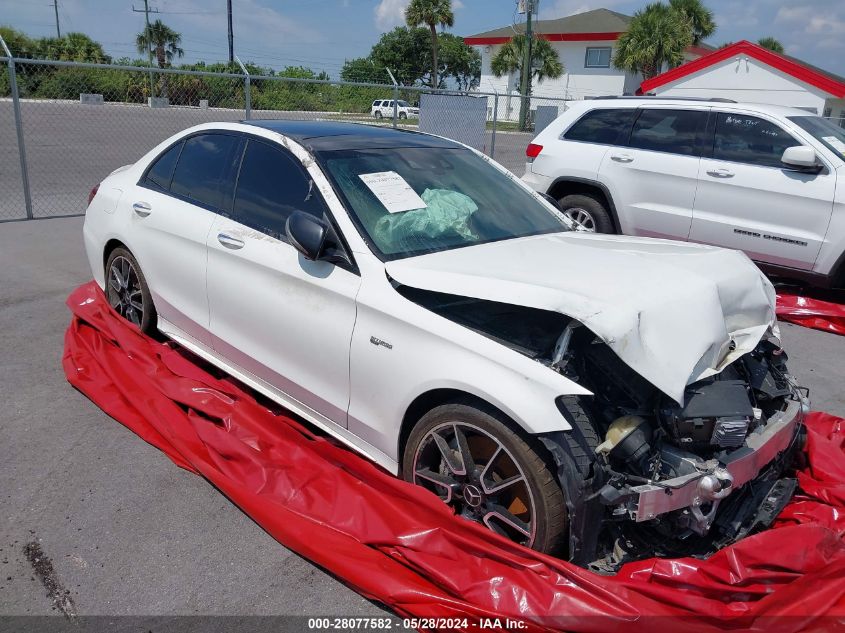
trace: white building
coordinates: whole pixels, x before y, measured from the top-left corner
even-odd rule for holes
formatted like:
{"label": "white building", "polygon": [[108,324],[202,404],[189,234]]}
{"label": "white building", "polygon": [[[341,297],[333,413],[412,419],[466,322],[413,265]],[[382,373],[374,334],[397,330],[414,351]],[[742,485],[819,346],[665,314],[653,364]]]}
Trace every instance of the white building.
{"label": "white building", "polygon": [[794,58],[778,54],[747,41],[740,41],[675,68],[642,83],[642,93],[659,95],[732,99],[736,101],[756,102],[802,108],[827,117],[835,117],[845,128],[845,79]]}
{"label": "white building", "polygon": [[[558,19],[536,21],[533,25],[534,32],[552,44],[565,68],[565,73],[559,78],[535,82],[532,88],[533,97],[550,97],[556,99],[577,100],[605,95],[635,94],[640,85],[642,77],[615,69],[611,62],[617,38],[628,29],[632,17],[605,9],[598,9]],[[496,78],[490,68],[491,59],[516,32],[514,26],[508,26],[465,37],[465,43],[475,47],[481,53],[482,65],[479,92],[499,92],[499,118],[513,120],[519,115],[519,99],[512,96],[519,93],[518,73]],[[711,51],[710,47],[689,48],[687,59],[695,59]],[[532,106],[557,103],[552,100],[539,99],[532,99]],[[523,32],[525,24],[516,26]]]}

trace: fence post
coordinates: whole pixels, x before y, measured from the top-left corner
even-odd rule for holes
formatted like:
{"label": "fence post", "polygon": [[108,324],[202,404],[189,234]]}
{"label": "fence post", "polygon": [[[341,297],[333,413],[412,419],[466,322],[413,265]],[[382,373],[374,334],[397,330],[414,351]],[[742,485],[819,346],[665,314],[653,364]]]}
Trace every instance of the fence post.
{"label": "fence post", "polygon": [[26,218],[33,219],[33,213],[24,140],[23,128],[18,87],[16,80],[15,62],[13,57],[1,35],[0,37],[0,43],[5,54],[8,58],[8,70],[10,81],[10,88],[15,120],[18,147],[25,206]]}
{"label": "fence post", "polygon": [[386,68],[387,71],[393,84],[393,122],[392,124],[393,128],[397,128],[398,112],[398,99],[399,93],[398,84],[389,68]]}
{"label": "fence post", "polygon": [[494,93],[494,103],[492,129],[490,155],[491,158],[494,158],[495,152],[496,129],[497,127],[498,105],[498,91],[495,86],[493,87]]}
{"label": "fence post", "polygon": [[244,75],[245,116],[245,120],[250,120],[251,116],[251,81],[249,72],[239,58],[235,55],[235,59],[240,67]]}

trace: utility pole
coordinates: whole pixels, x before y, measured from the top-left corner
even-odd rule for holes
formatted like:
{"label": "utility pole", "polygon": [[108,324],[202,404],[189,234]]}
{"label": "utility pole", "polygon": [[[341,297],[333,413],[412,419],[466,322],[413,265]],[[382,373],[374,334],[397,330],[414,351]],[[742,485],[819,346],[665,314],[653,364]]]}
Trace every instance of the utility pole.
{"label": "utility pole", "polygon": [[525,131],[528,127],[528,114],[530,110],[530,103],[529,96],[531,89],[532,57],[532,46],[533,42],[532,31],[532,15],[534,7],[534,0],[524,0],[526,11],[526,30],[525,34],[526,40],[522,69],[520,90],[522,94],[520,101],[519,128]]}
{"label": "utility pole", "polygon": [[229,61],[230,65],[234,63],[233,36],[232,9],[232,0],[227,0],[228,26],[228,39]]}
{"label": "utility pole", "polygon": [[61,34],[60,30],[59,21],[58,9],[57,4],[58,0],[53,0],[55,17],[56,23],[57,38],[61,39]]}
{"label": "utility pole", "polygon": [[[132,12],[143,12],[145,16],[146,29],[145,32],[149,37],[150,33],[149,12],[159,13],[158,8],[149,9],[148,0],[144,0],[144,9],[137,9],[132,4]],[[148,58],[150,69],[149,73],[150,91],[150,99],[155,96],[152,66],[153,65],[152,58],[152,51],[151,42],[148,40],[147,45]]]}

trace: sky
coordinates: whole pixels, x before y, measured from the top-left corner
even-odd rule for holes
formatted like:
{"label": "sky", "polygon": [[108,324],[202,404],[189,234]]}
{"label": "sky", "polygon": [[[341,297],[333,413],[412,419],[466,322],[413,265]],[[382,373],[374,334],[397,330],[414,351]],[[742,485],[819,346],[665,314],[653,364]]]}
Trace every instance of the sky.
{"label": "sky", "polygon": [[[403,23],[403,12],[408,0],[233,0],[235,52],[244,61],[279,69],[288,65],[305,65],[337,77],[345,59],[366,55],[381,33]],[[704,0],[714,13],[718,30],[707,42],[716,45],[745,38],[752,41],[771,34],[784,44],[787,53],[845,77],[845,0]],[[144,22],[144,16],[131,8],[143,8],[144,0],[58,0],[61,31],[83,31],[102,43],[112,57],[139,57],[133,43]],[[150,19],[160,18],[183,35],[184,62],[222,61],[227,57],[226,0],[150,0],[150,7],[160,11]],[[524,18],[515,13],[516,0],[452,0],[456,20],[451,32],[464,36],[507,25]],[[0,0],[0,24],[11,26],[33,36],[55,35],[55,20],[52,0]],[[540,0],[540,19],[554,18],[603,7],[631,15],[646,4],[645,0]]]}

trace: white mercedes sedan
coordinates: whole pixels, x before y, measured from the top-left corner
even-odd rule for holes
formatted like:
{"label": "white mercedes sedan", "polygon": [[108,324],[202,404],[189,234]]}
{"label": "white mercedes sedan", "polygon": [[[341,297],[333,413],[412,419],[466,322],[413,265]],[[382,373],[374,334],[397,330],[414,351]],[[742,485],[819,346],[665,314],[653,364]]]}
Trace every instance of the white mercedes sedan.
{"label": "white mercedes sedan", "polygon": [[559,208],[484,155],[453,141],[409,131],[344,123],[289,121],[252,121],[197,125],[161,143],[134,164],[117,169],[92,190],[83,232],[92,272],[115,310],[146,333],[161,333],[339,439],[383,467],[435,493],[457,513],[521,544],[605,570],[642,555],[705,554],[769,524],[797,488],[789,468],[803,441],[802,418],[807,398],[788,372],[778,337],[772,286],[746,256],[738,252],[687,243],[578,232]]}

